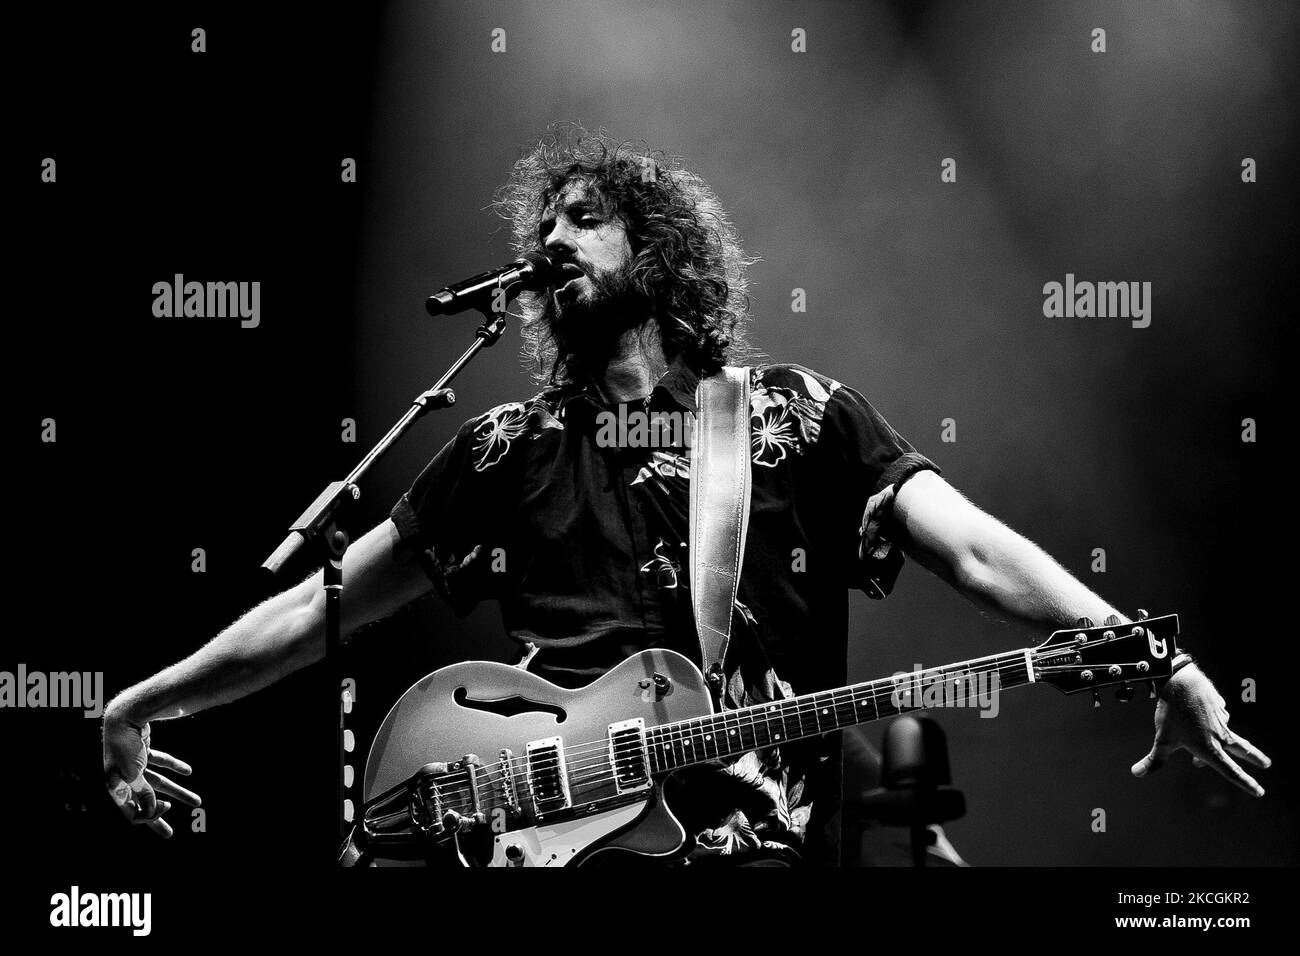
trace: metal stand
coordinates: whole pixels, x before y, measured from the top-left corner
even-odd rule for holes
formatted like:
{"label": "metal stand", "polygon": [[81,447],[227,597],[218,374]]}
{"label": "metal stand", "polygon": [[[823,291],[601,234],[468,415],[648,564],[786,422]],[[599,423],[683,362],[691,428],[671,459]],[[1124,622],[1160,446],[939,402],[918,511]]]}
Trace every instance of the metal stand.
{"label": "metal stand", "polygon": [[339,836],[346,836],[348,824],[344,815],[344,769],[346,761],[341,659],[341,610],[344,556],[350,543],[349,536],[341,525],[346,505],[360,497],[359,481],[417,420],[430,410],[449,407],[455,403],[455,395],[447,386],[483,348],[492,346],[501,338],[505,328],[505,313],[491,314],[483,310],[484,324],[475,331],[475,340],[435,383],[415,399],[405,413],[361,460],[344,479],[330,483],[290,527],[289,533],[262,566],[274,575],[307,544],[314,544],[324,556],[323,579],[325,594],[325,664],[328,672],[337,761],[335,806]]}

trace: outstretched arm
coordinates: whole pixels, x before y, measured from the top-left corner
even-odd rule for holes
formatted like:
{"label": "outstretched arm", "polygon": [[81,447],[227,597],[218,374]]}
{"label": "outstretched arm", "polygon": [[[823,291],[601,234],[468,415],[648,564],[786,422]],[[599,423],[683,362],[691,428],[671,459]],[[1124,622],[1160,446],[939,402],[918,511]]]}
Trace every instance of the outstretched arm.
{"label": "outstretched arm", "polygon": [[[1128,619],[1080,582],[1039,547],[975,506],[933,471],[914,474],[891,500],[888,492],[873,501],[881,521],[887,520],[892,506],[892,524],[906,553],[975,603],[999,615],[1037,627],[1068,628],[1085,616],[1100,624],[1111,614],[1127,624]],[[1228,729],[1225,701],[1206,676],[1193,664],[1183,667],[1161,688],[1155,716],[1156,734],[1151,751],[1130,769],[1139,778],[1160,767],[1175,750],[1187,749],[1197,764],[1210,766],[1245,791],[1261,797],[1264,789],[1232,759],[1236,757],[1263,769],[1271,760],[1246,740]]]}
{"label": "outstretched arm", "polygon": [[[155,767],[188,776],[190,768],[182,761],[150,748],[150,722],[178,717],[242,698],[324,657],[324,578],[319,571],[296,586],[255,607],[190,656],[117,695],[106,708],[104,718],[104,767],[107,785],[115,801],[132,822],[144,823],[163,836],[171,836],[171,828],[161,817],[171,804],[157,799],[155,792],[197,807],[198,796],[162,776]],[[349,547],[343,565],[344,591],[341,628],[344,639],[360,625],[385,617],[430,589],[430,582],[415,560],[397,556],[398,532],[391,520],[385,520]]]}

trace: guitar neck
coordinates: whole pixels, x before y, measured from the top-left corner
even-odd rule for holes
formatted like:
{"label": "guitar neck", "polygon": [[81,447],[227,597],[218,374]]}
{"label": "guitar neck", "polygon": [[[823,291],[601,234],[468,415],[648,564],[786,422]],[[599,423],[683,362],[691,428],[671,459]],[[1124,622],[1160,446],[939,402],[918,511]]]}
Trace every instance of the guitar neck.
{"label": "guitar neck", "polygon": [[652,772],[661,773],[719,758],[817,737],[837,730],[933,706],[988,706],[991,696],[1006,688],[1035,682],[1031,650],[1027,648],[834,689],[647,728],[646,737]]}

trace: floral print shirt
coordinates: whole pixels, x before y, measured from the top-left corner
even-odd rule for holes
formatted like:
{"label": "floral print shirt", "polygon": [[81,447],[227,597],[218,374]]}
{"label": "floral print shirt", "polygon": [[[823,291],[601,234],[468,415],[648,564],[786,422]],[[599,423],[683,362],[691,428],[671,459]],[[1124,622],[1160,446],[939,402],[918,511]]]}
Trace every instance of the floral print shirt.
{"label": "floral print shirt", "polygon": [[[678,359],[645,401],[607,407],[592,386],[547,389],[525,402],[500,405],[466,422],[391,510],[404,545],[418,552],[440,593],[463,615],[484,599],[498,600],[509,636],[540,648],[528,669],[564,687],[584,686],[637,650],[666,646],[700,663],[689,592],[689,450],[683,429],[611,432],[612,421],[635,422],[637,413],[674,413],[687,423],[695,413],[696,373]],[[937,468],[894,431],[858,391],[809,369],[788,363],[751,368],[750,441],[753,497],[734,628],[727,658],[727,706],[741,706],[845,684],[848,588],[859,588],[876,598],[888,594],[903,558],[888,540],[888,506],[897,487],[914,473]],[[839,800],[838,740],[774,748],[677,774],[667,785],[670,804],[697,838],[690,860],[763,851],[834,863],[837,851],[832,822]]]}

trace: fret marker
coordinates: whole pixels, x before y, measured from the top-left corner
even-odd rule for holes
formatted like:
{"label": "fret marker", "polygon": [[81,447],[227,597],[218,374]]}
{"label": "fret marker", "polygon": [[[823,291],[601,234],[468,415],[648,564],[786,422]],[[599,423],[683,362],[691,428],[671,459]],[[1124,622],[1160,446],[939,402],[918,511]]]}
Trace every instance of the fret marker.
{"label": "fret marker", "polygon": [[779,740],[782,736],[778,733],[779,734],[775,734],[773,739]]}
{"label": "fret marker", "polygon": [[712,739],[712,735],[710,734],[706,734],[705,736],[705,740],[707,741]]}
{"label": "fret marker", "polygon": [[828,708],[823,708],[822,711],[823,714],[827,714],[828,712]]}
{"label": "fret marker", "polygon": [[729,736],[730,735],[735,735],[736,731],[733,729],[728,731]]}

